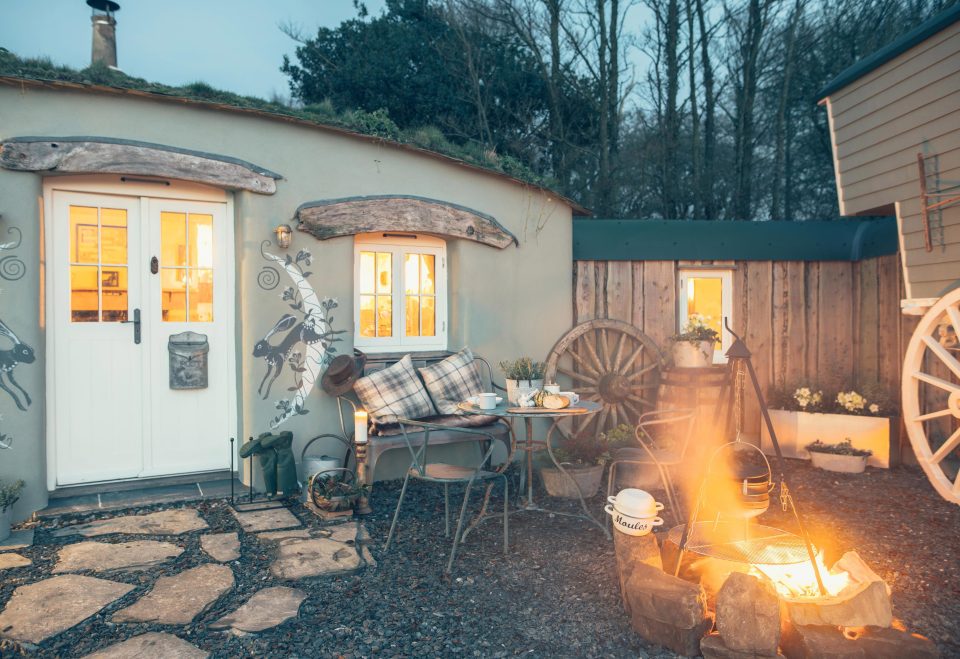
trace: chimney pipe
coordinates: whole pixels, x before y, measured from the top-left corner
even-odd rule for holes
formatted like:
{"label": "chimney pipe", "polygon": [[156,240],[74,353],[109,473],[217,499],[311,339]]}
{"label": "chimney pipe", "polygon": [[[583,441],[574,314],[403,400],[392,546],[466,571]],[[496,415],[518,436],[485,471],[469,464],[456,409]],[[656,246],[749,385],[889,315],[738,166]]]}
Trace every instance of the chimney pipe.
{"label": "chimney pipe", "polygon": [[87,4],[94,10],[91,16],[92,28],[92,38],[91,65],[101,64],[113,69],[117,69],[116,30],[116,21],[113,15],[115,11],[120,10],[120,5],[112,0],[87,0]]}

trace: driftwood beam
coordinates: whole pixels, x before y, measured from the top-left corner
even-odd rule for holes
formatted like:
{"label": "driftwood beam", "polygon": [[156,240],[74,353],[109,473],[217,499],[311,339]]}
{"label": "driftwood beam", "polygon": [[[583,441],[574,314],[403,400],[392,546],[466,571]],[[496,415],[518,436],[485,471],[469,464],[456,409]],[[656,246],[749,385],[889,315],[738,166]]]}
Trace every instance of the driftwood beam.
{"label": "driftwood beam", "polygon": [[363,233],[384,231],[431,234],[470,240],[502,249],[512,244],[519,245],[517,238],[493,217],[476,210],[437,200],[413,196],[389,195],[344,198],[303,203],[297,210],[296,218],[299,222],[299,229],[321,240]]}
{"label": "driftwood beam", "polygon": [[46,171],[76,174],[120,174],[152,176],[184,180],[232,189],[241,189],[263,194],[276,193],[276,181],[280,175],[248,162],[226,156],[182,149],[165,145],[101,137],[15,137],[0,142],[0,167],[12,170],[39,172]]}

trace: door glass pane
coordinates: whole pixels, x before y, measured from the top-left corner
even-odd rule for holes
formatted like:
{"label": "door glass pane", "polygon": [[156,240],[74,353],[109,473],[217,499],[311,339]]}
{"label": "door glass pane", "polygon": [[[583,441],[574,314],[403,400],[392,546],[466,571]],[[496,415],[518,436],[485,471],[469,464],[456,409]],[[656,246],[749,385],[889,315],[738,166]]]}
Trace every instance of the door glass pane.
{"label": "door glass pane", "polygon": [[94,207],[69,206],[71,248],[71,262],[95,264],[99,262],[98,221],[98,209]]}
{"label": "door glass pane", "polygon": [[408,295],[406,298],[406,336],[416,337],[420,335],[420,298],[415,295]]}
{"label": "door glass pane", "polygon": [[435,294],[435,257],[431,254],[422,254],[421,259],[420,294],[431,295]]}
{"label": "door glass pane", "polygon": [[71,269],[71,322],[99,322],[98,266],[81,266],[73,265]]}
{"label": "door glass pane", "polygon": [[435,297],[429,296],[424,296],[420,298],[421,304],[421,336],[436,336],[436,318]]}
{"label": "door glass pane", "polygon": [[123,266],[109,266],[101,268],[102,312],[102,320],[106,322],[119,322],[128,320],[128,268]]}
{"label": "door glass pane", "polygon": [[[371,294],[375,293],[375,282],[376,278],[375,269],[375,254],[372,252],[360,252],[360,294]],[[373,308],[371,300],[371,313]]]}
{"label": "door glass pane", "polygon": [[688,316],[695,314],[703,316],[707,325],[720,333],[723,313],[722,300],[722,279],[718,277],[691,277],[687,278],[687,302]]}
{"label": "door glass pane", "polygon": [[189,276],[189,321],[194,322],[213,322],[213,271],[209,269],[191,269]]}
{"label": "door glass pane", "polygon": [[392,336],[392,296],[388,295],[382,295],[376,297],[377,313],[377,337],[388,337]]}
{"label": "door glass pane", "polygon": [[213,268],[213,216],[206,214],[190,214],[189,219],[189,245],[188,250],[190,267]]}
{"label": "door glass pane", "polygon": [[418,254],[406,254],[404,258],[404,283],[405,293],[409,295],[411,294],[416,295],[419,291],[420,258]]}
{"label": "door glass pane", "polygon": [[178,268],[161,268],[160,272],[161,278],[161,300],[162,320],[168,322],[182,322],[186,320],[186,269]]}
{"label": "door glass pane", "polygon": [[104,264],[110,264],[123,265],[127,264],[127,211],[123,209],[114,209],[102,208],[101,213],[101,225],[100,229],[101,251],[100,261]]}
{"label": "door glass pane", "polygon": [[376,253],[377,271],[377,283],[376,292],[382,294],[388,294],[392,293],[391,287],[392,285],[392,254],[388,253]]}
{"label": "door glass pane", "polygon": [[[375,314],[375,297],[372,295],[360,295],[360,336],[365,337],[376,337]],[[373,272],[371,257],[371,276]]]}

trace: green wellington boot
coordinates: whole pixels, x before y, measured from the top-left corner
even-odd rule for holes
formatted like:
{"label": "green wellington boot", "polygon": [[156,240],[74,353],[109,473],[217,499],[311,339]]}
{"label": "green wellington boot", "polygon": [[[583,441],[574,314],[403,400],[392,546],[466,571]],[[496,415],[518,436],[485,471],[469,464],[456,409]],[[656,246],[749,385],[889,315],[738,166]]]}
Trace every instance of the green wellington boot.
{"label": "green wellington boot", "polygon": [[241,457],[244,450],[249,444],[257,444],[247,455],[252,454],[256,456],[262,473],[265,494],[272,496],[277,493],[276,452],[271,448],[265,446],[265,441],[271,437],[270,433],[262,433],[257,439],[245,445],[241,449]]}
{"label": "green wellington boot", "polygon": [[296,492],[299,487],[295,457],[292,450],[293,434],[289,431],[284,431],[263,439],[261,443],[265,448],[272,449],[276,452],[276,472],[278,489],[288,496]]}

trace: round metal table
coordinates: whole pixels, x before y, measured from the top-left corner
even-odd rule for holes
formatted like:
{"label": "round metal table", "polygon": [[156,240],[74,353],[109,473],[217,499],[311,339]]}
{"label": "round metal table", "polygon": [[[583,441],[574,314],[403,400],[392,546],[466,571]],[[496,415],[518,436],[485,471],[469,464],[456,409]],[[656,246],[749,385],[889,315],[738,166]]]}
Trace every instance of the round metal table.
{"label": "round metal table", "polygon": [[[560,420],[571,416],[596,414],[603,407],[595,402],[582,400],[576,404],[561,410],[552,410],[544,408],[519,408],[504,402],[491,409],[482,409],[469,402],[462,402],[457,406],[464,414],[495,416],[506,419],[512,424],[517,419],[524,419],[525,441],[517,446],[516,435],[512,433],[515,446],[526,453],[525,469],[522,473],[525,477],[527,489],[526,499],[519,508],[510,512],[510,514],[527,511],[541,512],[583,519],[597,526],[609,540],[610,534],[606,527],[590,513],[578,483],[557,460],[554,454],[551,440]],[[582,510],[580,514],[546,509],[535,502],[533,492],[533,453],[545,450],[555,467],[574,484]],[[548,419],[553,420],[544,439],[535,439],[533,425],[534,419]],[[489,515],[485,513],[490,490],[488,486],[481,512],[464,533],[463,538]]]}

